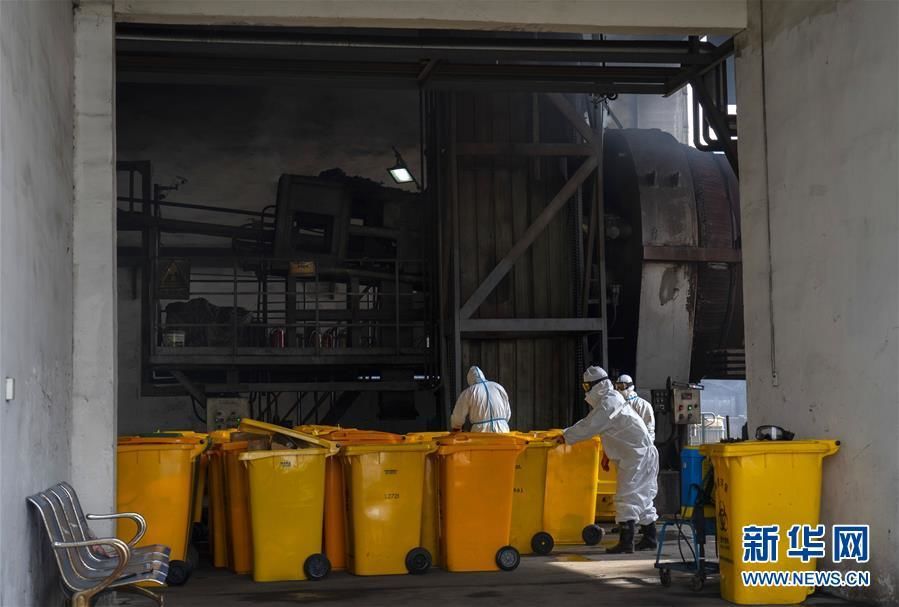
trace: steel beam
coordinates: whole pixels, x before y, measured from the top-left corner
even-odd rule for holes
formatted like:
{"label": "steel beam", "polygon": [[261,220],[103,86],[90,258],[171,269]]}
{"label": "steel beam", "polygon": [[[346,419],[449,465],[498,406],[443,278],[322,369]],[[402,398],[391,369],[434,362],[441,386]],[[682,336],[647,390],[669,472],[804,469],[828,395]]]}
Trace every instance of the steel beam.
{"label": "steel beam", "polygon": [[643,260],[661,262],[697,262],[742,263],[741,249],[695,247],[687,246],[643,246]]}
{"label": "steel beam", "polygon": [[726,107],[723,112],[715,102],[702,77],[692,80],[693,91],[704,112],[705,119],[714,130],[717,138],[715,142],[724,152],[735,174],[739,179],[739,171],[736,142],[731,139],[731,133],[728,119],[726,115]]}
{"label": "steel beam", "polygon": [[324,425],[334,425],[338,423],[358,398],[361,392],[356,391],[348,391],[342,393],[332,405],[327,414],[322,418],[320,423]]}
{"label": "steel beam", "polygon": [[235,383],[207,384],[203,387],[209,392],[329,392],[362,391],[372,392],[385,391],[398,391],[431,390],[432,388],[421,382],[391,381],[337,381],[335,382],[299,382]]}
{"label": "steel beam", "polygon": [[588,144],[566,143],[487,143],[466,142],[457,144],[457,151],[460,156],[491,156],[496,155],[519,156],[588,156],[594,153],[594,147]]}
{"label": "steel beam", "polygon": [[206,395],[205,391],[191,381],[182,371],[172,369],[171,374],[187,392],[191,396],[201,403],[201,405],[205,407],[206,403]]}
{"label": "steel beam", "polygon": [[420,62],[328,61],[302,61],[271,58],[219,57],[144,55],[120,54],[117,59],[118,78],[119,82],[176,82],[180,79],[199,83],[232,82],[246,84],[257,82],[276,81],[283,84],[292,80],[334,82],[341,79],[362,83],[383,84],[395,87],[444,89],[482,87],[500,90],[539,90],[549,92],[642,92],[664,95],[667,83],[677,77],[682,70],[677,67],[565,64],[515,64],[501,63],[441,64],[429,74],[426,84],[418,80],[422,70]]}
{"label": "steel beam", "polygon": [[302,32],[268,29],[261,31],[217,30],[205,32],[201,30],[178,30],[157,26],[120,24],[116,37],[119,47],[127,52],[138,52],[148,48],[163,48],[167,45],[175,45],[182,52],[191,45],[204,51],[245,48],[273,51],[288,49],[291,56],[332,57],[393,57],[477,60],[487,55],[505,60],[552,61],[635,62],[653,64],[704,64],[715,47],[710,43],[703,43],[697,48],[676,40],[609,40],[546,38],[476,37],[463,35],[450,37],[442,36],[360,35]]}
{"label": "steel beam", "polygon": [[524,233],[521,238],[489,274],[461,308],[460,313],[461,319],[468,319],[499,284],[521,256],[533,243],[574,194],[579,186],[588,178],[597,166],[597,159],[595,155],[587,158],[540,214]]}
{"label": "steel beam", "polygon": [[274,237],[274,232],[270,230],[183,220],[151,217],[147,217],[138,212],[117,211],[117,230],[122,231],[133,231],[142,230],[149,227],[154,227],[161,232],[186,233],[235,238],[241,238],[249,240],[262,240],[271,241]]}
{"label": "steel beam", "polygon": [[559,93],[549,93],[548,96],[556,107],[569,122],[572,126],[584,139],[588,146],[589,150],[583,155],[588,155],[593,152],[592,145],[594,138],[594,132],[586,122],[583,116],[578,114],[576,109],[565,96]]}
{"label": "steel beam", "polygon": [[[243,347],[236,356],[226,353],[177,353],[171,353],[172,348],[158,348],[157,353],[149,357],[149,365],[167,369],[203,368],[241,366],[273,367],[277,366],[286,367],[350,366],[369,367],[400,367],[419,368],[425,364],[426,353],[393,355],[392,348],[390,353],[370,354],[309,354],[291,355],[291,352],[299,349],[283,349],[280,354],[263,354],[251,355],[243,354]],[[218,348],[229,352],[229,348]],[[210,350],[213,348],[203,348],[199,350]]]}
{"label": "steel beam", "polygon": [[734,54],[734,39],[730,38],[719,46],[710,54],[705,56],[706,62],[685,70],[680,73],[669,81],[667,85],[666,97],[670,96],[694,80],[699,79],[729,57]]}
{"label": "steel beam", "polygon": [[462,321],[462,334],[570,334],[579,334],[597,332],[602,332],[604,328],[604,321],[600,318],[526,318],[504,319],[474,319],[470,318]]}

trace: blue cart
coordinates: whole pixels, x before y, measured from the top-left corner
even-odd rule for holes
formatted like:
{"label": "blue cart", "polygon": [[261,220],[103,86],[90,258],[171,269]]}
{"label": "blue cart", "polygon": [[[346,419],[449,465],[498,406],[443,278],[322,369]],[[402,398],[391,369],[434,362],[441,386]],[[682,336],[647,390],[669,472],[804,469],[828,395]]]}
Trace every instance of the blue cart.
{"label": "blue cart", "polygon": [[[714,485],[714,474],[711,468],[703,478],[702,469],[703,457],[696,449],[688,448],[681,453],[682,466],[681,475],[681,504],[692,504],[692,508],[683,508],[681,513],[687,515],[664,519],[657,550],[655,566],[658,570],[661,584],[666,587],[670,586],[672,571],[691,575],[691,588],[697,592],[702,590],[708,577],[719,573],[719,562],[707,560],[705,549],[707,536],[715,536],[715,519],[705,517],[705,506],[712,503],[712,492]],[[678,551],[681,557],[679,561],[661,561],[668,528],[672,526],[676,528]],[[689,529],[689,537],[685,531]]]}
{"label": "blue cart", "polygon": [[[672,572],[682,573],[691,575],[691,589],[697,592],[702,590],[708,577],[719,573],[719,562],[707,560],[705,552],[706,536],[706,519],[700,515],[703,510],[699,509],[701,522],[697,525],[694,520],[679,517],[663,520],[657,551],[655,566],[659,571],[659,576],[661,584],[666,587],[671,586]],[[679,551],[681,557],[680,561],[662,561],[663,548],[667,535],[667,531],[670,526],[674,526],[677,530],[677,539]],[[689,536],[685,533],[685,529],[689,529]]]}

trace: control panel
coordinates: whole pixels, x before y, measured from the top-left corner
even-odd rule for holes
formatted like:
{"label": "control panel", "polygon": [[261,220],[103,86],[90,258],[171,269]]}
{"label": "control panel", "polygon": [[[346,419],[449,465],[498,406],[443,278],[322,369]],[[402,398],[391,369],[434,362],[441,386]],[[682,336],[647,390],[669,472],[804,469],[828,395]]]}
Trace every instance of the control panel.
{"label": "control panel", "polygon": [[670,406],[670,391],[667,389],[653,389],[651,392],[651,404],[656,415],[660,415],[667,414]]}
{"label": "control panel", "polygon": [[690,386],[688,387],[674,387],[672,390],[672,405],[675,424],[698,424],[702,423],[701,400],[701,387],[697,386]]}
{"label": "control panel", "polygon": [[209,432],[217,430],[237,427],[241,418],[249,417],[249,403],[247,399],[243,398],[207,398],[207,427]]}

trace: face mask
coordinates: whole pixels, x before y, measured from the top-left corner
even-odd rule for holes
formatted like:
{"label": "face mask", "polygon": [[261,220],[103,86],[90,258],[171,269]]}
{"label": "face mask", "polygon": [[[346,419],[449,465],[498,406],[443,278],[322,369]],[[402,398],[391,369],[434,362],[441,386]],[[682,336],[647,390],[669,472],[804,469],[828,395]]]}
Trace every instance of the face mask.
{"label": "face mask", "polygon": [[591,391],[587,393],[585,397],[585,401],[587,402],[591,409],[595,408],[602,400],[599,394],[595,390],[591,390]]}

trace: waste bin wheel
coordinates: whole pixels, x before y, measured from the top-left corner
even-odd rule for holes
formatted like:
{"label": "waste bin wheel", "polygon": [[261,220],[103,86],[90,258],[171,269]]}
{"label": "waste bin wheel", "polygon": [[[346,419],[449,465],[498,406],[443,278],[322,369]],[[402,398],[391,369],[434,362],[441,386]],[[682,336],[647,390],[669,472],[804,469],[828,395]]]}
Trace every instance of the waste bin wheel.
{"label": "waste bin wheel", "polygon": [[496,555],[496,563],[499,568],[504,571],[513,571],[519,566],[521,558],[518,550],[511,546],[506,546],[499,549]]}
{"label": "waste bin wheel", "polygon": [[199,560],[200,558],[198,550],[194,544],[189,544],[187,551],[186,558],[187,563],[191,572],[196,569],[199,565]]}
{"label": "waste bin wheel", "polygon": [[432,557],[429,551],[424,548],[419,547],[410,550],[405,559],[405,564],[407,571],[411,574],[423,574],[428,571],[432,564]]}
{"label": "waste bin wheel", "polygon": [[695,592],[699,592],[703,590],[705,583],[705,577],[700,574],[694,574],[691,579],[690,585],[691,589]]}
{"label": "waste bin wheel", "polygon": [[207,525],[202,522],[193,522],[191,528],[191,541],[199,543],[204,543],[208,541],[209,535],[209,530]]}
{"label": "waste bin wheel", "polygon": [[551,553],[554,547],[554,539],[549,533],[543,532],[537,532],[532,538],[531,543],[531,547],[534,553],[538,555],[547,555]]}
{"label": "waste bin wheel", "polygon": [[671,574],[671,570],[667,568],[660,568],[659,573],[660,582],[663,587],[670,587],[672,581]]}
{"label": "waste bin wheel", "polygon": [[582,531],[582,538],[585,544],[589,546],[594,546],[600,543],[604,536],[604,532],[602,528],[596,524],[586,525]]}
{"label": "waste bin wheel", "polygon": [[303,570],[307,578],[310,580],[316,581],[324,579],[331,572],[331,564],[325,555],[318,553],[310,556],[306,559],[303,566]]}
{"label": "waste bin wheel", "polygon": [[166,580],[166,583],[170,586],[181,586],[187,582],[191,575],[193,568],[188,561],[176,560],[172,560],[169,564],[169,568]]}

